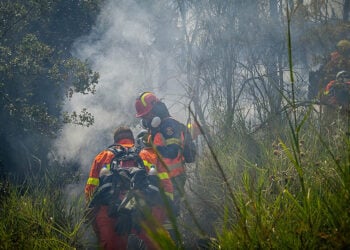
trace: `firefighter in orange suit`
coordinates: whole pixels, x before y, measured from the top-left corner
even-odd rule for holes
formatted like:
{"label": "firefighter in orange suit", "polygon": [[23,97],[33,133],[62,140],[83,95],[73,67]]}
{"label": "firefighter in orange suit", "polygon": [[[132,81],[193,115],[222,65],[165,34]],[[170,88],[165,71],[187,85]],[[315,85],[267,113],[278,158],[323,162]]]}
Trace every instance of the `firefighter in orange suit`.
{"label": "firefighter in orange suit", "polygon": [[181,199],[184,195],[184,187],[186,180],[185,166],[183,152],[184,135],[180,129],[179,122],[171,117],[165,104],[158,99],[152,92],[143,92],[136,100],[135,105],[136,113],[137,111],[136,117],[141,118],[141,122],[144,128],[147,128],[151,136],[151,143],[157,155],[161,165],[167,169],[170,178],[174,187],[174,200],[173,205],[175,214],[179,216]]}
{"label": "firefighter in orange suit", "polygon": [[336,76],[336,79],[329,82],[325,88],[324,93],[323,99],[322,101],[330,105],[337,106],[341,107],[342,109],[347,110],[349,109],[350,99],[350,75],[347,71],[343,70],[339,72],[338,72]]}
{"label": "firefighter in orange suit", "polygon": [[[94,205],[94,217],[92,222],[93,228],[97,236],[102,249],[120,249],[122,250],[127,249],[128,235],[124,234],[121,235],[116,232],[116,226],[118,222],[125,221],[120,217],[110,216],[109,204],[102,203]],[[86,201],[90,202],[93,197],[95,191],[99,185],[100,179],[105,171],[109,171],[111,162],[114,157],[114,153],[107,149],[98,154],[93,161],[85,188]],[[118,147],[118,145],[128,148],[134,147],[134,137],[132,131],[126,127],[119,127],[114,134],[114,147]],[[144,240],[145,243],[149,249],[157,249],[143,231],[137,233],[140,239]],[[122,163],[122,167],[130,167],[136,163],[127,161]]]}

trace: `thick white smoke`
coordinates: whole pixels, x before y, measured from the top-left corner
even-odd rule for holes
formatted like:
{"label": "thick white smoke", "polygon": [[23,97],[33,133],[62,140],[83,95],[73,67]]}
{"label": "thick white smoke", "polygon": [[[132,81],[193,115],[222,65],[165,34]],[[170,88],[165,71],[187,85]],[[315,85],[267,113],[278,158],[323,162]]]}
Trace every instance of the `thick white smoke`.
{"label": "thick white smoke", "polygon": [[[73,52],[75,56],[90,63],[93,70],[100,73],[100,78],[95,95],[75,95],[67,103],[65,108],[68,112],[74,110],[79,111],[85,108],[95,117],[95,124],[90,127],[83,127],[72,125],[66,125],[55,144],[55,150],[56,157],[80,164],[82,174],[87,175],[95,155],[113,142],[113,130],[120,125],[127,125],[132,127],[136,135],[140,127],[135,126],[138,122],[135,117],[134,102],[139,93],[147,90],[154,91],[168,106],[173,116],[179,118],[185,113],[184,106],[178,103],[183,95],[181,87],[178,83],[179,77],[176,72],[176,65],[173,59],[171,44],[166,45],[159,49],[158,40],[175,41],[172,37],[160,37],[156,31],[157,25],[156,15],[152,11],[161,13],[166,6],[159,4],[151,8],[141,7],[132,0],[125,1],[110,1],[103,7],[95,26],[90,34],[76,41]],[[175,30],[164,34],[176,34]],[[164,29],[174,29],[171,27],[164,27],[158,23]]]}

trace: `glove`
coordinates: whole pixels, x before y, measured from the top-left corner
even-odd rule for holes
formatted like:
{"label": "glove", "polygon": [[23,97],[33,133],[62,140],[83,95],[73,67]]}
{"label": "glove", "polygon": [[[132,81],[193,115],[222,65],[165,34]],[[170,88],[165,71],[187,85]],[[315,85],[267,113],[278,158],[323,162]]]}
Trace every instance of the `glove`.
{"label": "glove", "polygon": [[130,234],[133,224],[132,220],[131,211],[126,209],[121,209],[123,210],[119,211],[117,218],[117,222],[115,228],[115,232],[119,235],[121,235]]}

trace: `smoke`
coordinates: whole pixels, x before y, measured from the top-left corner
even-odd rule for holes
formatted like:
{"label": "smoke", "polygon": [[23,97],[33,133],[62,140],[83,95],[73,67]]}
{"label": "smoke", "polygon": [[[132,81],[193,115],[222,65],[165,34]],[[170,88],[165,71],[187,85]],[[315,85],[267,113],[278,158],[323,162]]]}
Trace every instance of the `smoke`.
{"label": "smoke", "polygon": [[[175,118],[179,118],[183,113],[183,105],[179,105],[183,91],[178,82],[181,76],[177,74],[174,59],[173,43],[176,39],[176,23],[172,22],[168,12],[173,11],[165,4],[158,3],[150,7],[128,0],[126,1],[109,1],[104,6],[91,33],[78,39],[74,45],[73,54],[82,60],[89,62],[93,70],[99,72],[100,80],[94,95],[73,95],[72,99],[66,103],[65,110],[70,111],[79,111],[85,108],[95,117],[95,123],[89,127],[82,127],[70,124],[64,127],[54,145],[56,158],[62,160],[79,164],[82,174],[87,176],[92,162],[96,154],[113,143],[113,133],[115,128],[121,125],[131,126],[135,134],[141,129],[138,121],[135,117],[134,102],[136,97],[143,91],[153,91],[159,98],[163,98]],[[168,22],[159,23],[159,18],[168,19]],[[86,177],[81,179],[86,182]],[[169,37],[170,33],[174,37]]]}

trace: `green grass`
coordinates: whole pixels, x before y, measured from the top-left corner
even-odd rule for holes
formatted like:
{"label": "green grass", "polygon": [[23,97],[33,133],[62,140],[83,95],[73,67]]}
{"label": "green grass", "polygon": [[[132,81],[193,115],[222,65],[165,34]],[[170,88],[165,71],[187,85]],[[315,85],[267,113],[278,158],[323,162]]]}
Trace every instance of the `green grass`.
{"label": "green grass", "polygon": [[[255,149],[260,155],[257,162],[251,160],[250,145],[243,146],[246,135],[234,133],[226,138],[226,143],[219,143],[212,148],[213,152],[207,152],[200,159],[195,179],[189,179],[192,196],[187,200],[185,210],[186,217],[178,223],[183,239],[195,241],[196,237],[214,237],[218,239],[211,245],[211,249],[342,249],[350,247],[350,144],[346,119],[335,119],[331,125],[323,124],[308,109],[297,111],[298,117],[296,125],[281,129],[280,133],[290,135],[280,139],[276,138],[272,141],[273,135],[268,136],[266,130],[254,135]],[[83,233],[89,227],[84,223],[83,202],[81,197],[67,204],[64,189],[55,188],[51,179],[60,178],[51,176],[50,180],[45,178],[29,183],[22,187],[7,185],[3,182],[1,186],[0,219],[0,234],[1,242],[0,249],[84,249]],[[163,248],[172,249],[176,248],[163,231],[148,231],[154,240]],[[192,216],[196,217],[191,227],[189,223]],[[217,163],[212,158],[212,153],[217,155]]]}
{"label": "green grass", "polygon": [[37,187],[26,187],[25,189],[13,186],[8,186],[6,190],[2,195],[2,199],[0,205],[0,234],[1,242],[0,249],[76,249],[82,246],[81,238],[83,217],[78,214],[78,210],[73,212],[74,208],[68,209],[65,205],[62,194],[59,190],[49,189],[39,184]]}
{"label": "green grass", "polygon": [[[289,39],[289,49],[291,80],[291,94],[287,95],[281,92],[286,107],[283,115],[285,119],[281,124],[287,124],[274,129],[274,134],[267,129],[253,135],[238,127],[233,127],[230,134],[221,135],[222,139],[218,139],[215,145],[211,145],[199,165],[199,177],[195,191],[204,206],[210,208],[216,208],[216,213],[209,222],[209,227],[214,225],[218,242],[212,249],[346,249],[350,247],[350,140],[349,115],[335,110],[325,110],[321,116],[311,107],[299,107],[296,100],[291,55],[291,44]],[[203,222],[208,218],[204,216]]]}

